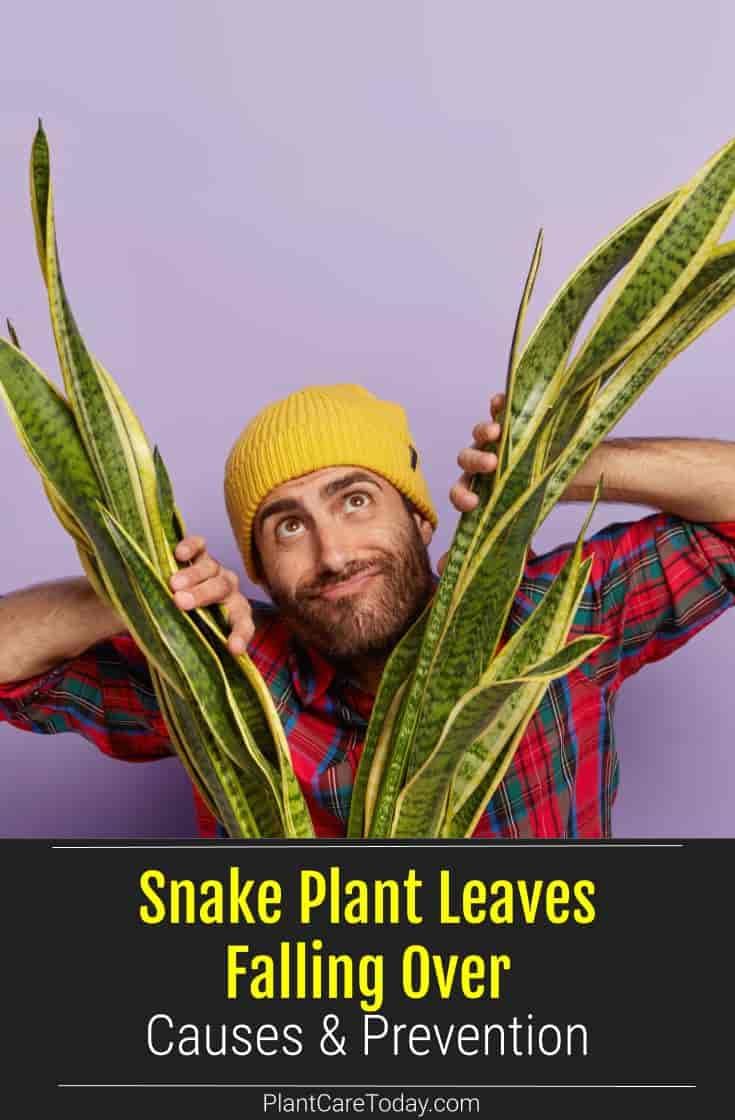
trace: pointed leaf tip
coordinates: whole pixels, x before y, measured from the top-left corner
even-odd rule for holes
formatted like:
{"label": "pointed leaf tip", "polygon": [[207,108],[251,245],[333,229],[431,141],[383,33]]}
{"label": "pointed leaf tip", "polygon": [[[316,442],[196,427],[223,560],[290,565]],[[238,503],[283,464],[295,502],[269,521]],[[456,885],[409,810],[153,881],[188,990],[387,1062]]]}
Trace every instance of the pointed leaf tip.
{"label": "pointed leaf tip", "polygon": [[9,335],[11,340],[13,344],[17,349],[21,349],[17,334],[13,325],[13,324],[9,318],[6,318],[6,323]]}

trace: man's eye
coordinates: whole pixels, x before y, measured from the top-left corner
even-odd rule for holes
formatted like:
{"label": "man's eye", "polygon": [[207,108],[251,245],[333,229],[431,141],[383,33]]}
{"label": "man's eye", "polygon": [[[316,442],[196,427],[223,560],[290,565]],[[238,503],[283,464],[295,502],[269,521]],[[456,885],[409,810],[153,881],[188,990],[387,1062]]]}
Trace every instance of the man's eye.
{"label": "man's eye", "polygon": [[372,500],[368,494],[364,492],[354,492],[346,497],[345,501],[349,508],[354,509],[361,509],[368,505],[371,500]]}
{"label": "man's eye", "polygon": [[283,537],[291,537],[295,535],[301,527],[302,523],[299,518],[292,517],[283,520],[278,525],[276,529],[276,535]]}

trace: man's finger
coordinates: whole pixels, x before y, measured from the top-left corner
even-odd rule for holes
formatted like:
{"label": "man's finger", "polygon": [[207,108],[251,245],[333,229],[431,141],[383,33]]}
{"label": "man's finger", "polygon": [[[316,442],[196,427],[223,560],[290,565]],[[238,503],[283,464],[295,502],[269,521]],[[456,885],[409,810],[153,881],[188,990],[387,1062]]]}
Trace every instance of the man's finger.
{"label": "man's finger", "polygon": [[177,559],[181,561],[187,561],[195,558],[206,549],[206,539],[197,535],[190,535],[183,538],[177,545],[174,552]]}
{"label": "man's finger", "polygon": [[487,452],[474,448],[465,448],[459,454],[457,458],[458,465],[468,474],[491,473],[497,468],[498,458],[494,452]]}
{"label": "man's finger", "polygon": [[500,417],[505,407],[505,394],[500,393],[493,396],[491,400],[491,415],[494,420],[498,420]]}
{"label": "man's finger", "polygon": [[233,652],[239,653],[244,652],[254,633],[255,629],[249,604],[244,596],[239,596],[239,603],[231,608],[229,617],[232,624],[232,629],[228,641],[228,645]]}
{"label": "man's finger", "polygon": [[174,601],[181,609],[188,610],[217,603],[222,603],[231,593],[231,586],[229,581],[221,572],[217,576],[199,583],[187,590],[174,592]]}
{"label": "man's finger", "polygon": [[219,563],[205,551],[192,563],[186,568],[173,574],[170,578],[170,587],[175,591],[190,589],[202,582],[221,574],[225,574]]}
{"label": "man's finger", "polygon": [[471,491],[467,485],[468,479],[468,475],[463,475],[461,479],[451,487],[449,494],[450,502],[461,512],[467,512],[474,508],[479,500],[478,495]]}
{"label": "man's finger", "polygon": [[492,421],[484,421],[474,426],[472,434],[477,446],[481,447],[489,442],[495,442],[500,436],[502,430],[499,423]]}

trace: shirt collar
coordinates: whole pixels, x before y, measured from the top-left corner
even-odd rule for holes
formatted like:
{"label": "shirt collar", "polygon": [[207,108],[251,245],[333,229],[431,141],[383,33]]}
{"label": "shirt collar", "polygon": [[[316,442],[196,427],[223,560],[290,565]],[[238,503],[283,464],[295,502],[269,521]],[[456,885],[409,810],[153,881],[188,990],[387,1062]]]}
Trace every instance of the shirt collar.
{"label": "shirt collar", "polygon": [[330,662],[313,646],[299,639],[295,634],[291,633],[289,638],[288,665],[295,693],[304,707],[317,703],[324,695],[332,684],[337,672],[336,667]]}

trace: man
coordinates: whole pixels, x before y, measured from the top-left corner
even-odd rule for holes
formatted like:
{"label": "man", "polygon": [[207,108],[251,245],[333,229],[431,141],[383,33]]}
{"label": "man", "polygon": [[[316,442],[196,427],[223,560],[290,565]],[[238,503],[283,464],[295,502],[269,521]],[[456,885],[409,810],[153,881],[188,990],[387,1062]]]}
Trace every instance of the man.
{"label": "man", "polygon": [[[247,649],[276,698],[295,766],[320,836],[343,835],[354,776],[378,681],[391,649],[427,603],[437,585],[426,552],[437,520],[403,409],[351,384],[307,388],[265,409],[245,428],[226,461],[225,492],[228,514],[249,576],[269,593],[273,603],[249,602],[239,591],[237,573],[222,569],[199,536],[188,536],[175,551],[184,568],[170,580],[174,600],[183,611],[220,601],[227,611],[233,653]],[[604,499],[647,504],[662,511],[635,522],[612,525],[585,542],[585,552],[596,558],[572,634],[594,631],[609,639],[581,668],[551,685],[476,833],[481,836],[607,837],[618,775],[611,723],[615,695],[622,681],[647,663],[668,655],[735,603],[735,444],[715,440],[607,440],[597,448],[564,496],[568,500],[589,500],[600,474],[605,475]],[[156,705],[145,661],[116,614],[97,599],[86,580],[77,578],[15,592],[0,602],[0,715],[17,727],[43,733],[76,730],[108,754],[128,760],[159,759],[170,752],[166,727]],[[449,494],[457,510],[469,510],[477,499],[468,486],[472,474],[495,471],[496,457],[480,448],[498,440],[504,399],[498,395],[491,403],[491,418],[474,426],[474,443],[457,456],[464,473]],[[569,544],[541,557],[531,552],[508,626],[511,632],[527,617],[565,561]],[[223,834],[197,797],[200,831],[205,837]]]}

